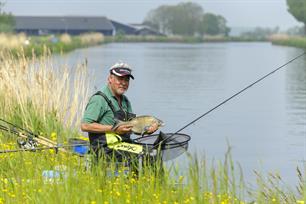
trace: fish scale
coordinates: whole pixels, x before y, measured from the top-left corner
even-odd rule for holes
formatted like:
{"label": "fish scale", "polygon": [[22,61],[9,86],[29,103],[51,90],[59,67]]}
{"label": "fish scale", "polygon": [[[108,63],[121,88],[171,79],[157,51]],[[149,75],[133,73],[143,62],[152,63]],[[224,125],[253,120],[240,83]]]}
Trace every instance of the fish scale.
{"label": "fish scale", "polygon": [[146,115],[142,115],[134,118],[129,121],[126,122],[122,121],[117,121],[117,122],[112,129],[115,130],[120,126],[125,125],[133,126],[132,127],[132,132],[136,134],[144,134],[146,133],[148,128],[156,124],[158,128],[164,125],[163,121],[153,116]]}

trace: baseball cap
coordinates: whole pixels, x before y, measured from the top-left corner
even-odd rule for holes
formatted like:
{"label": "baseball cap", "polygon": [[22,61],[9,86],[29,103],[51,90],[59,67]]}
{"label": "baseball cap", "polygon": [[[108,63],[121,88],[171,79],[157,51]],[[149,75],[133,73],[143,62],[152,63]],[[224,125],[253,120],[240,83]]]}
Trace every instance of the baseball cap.
{"label": "baseball cap", "polygon": [[131,74],[132,70],[128,64],[124,63],[117,63],[113,65],[110,69],[110,73],[120,77],[123,76],[128,76],[133,79],[134,79],[134,76]]}

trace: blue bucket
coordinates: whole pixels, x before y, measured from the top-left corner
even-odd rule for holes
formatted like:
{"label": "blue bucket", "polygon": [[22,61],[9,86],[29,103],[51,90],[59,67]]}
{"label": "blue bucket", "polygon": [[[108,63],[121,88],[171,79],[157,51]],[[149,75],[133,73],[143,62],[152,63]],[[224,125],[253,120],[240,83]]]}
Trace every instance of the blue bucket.
{"label": "blue bucket", "polygon": [[89,143],[88,141],[76,138],[70,138],[68,141],[69,145],[70,145],[74,146],[71,148],[73,152],[74,152],[81,155],[86,155],[84,154],[88,153],[89,149]]}

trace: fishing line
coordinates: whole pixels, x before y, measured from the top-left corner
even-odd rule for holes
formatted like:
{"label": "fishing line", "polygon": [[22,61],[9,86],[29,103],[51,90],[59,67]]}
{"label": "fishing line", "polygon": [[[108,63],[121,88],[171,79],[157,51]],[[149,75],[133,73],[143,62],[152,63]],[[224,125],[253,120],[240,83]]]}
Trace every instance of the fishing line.
{"label": "fishing line", "polygon": [[178,130],[173,134],[175,134],[180,132],[203,117],[207,115],[216,109],[223,105],[227,102],[239,95],[243,92],[250,88],[251,87],[269,76],[286,66],[299,58],[306,54],[306,52],[303,52],[303,53],[295,57],[289,61],[265,75],[252,83],[239,91],[223,101],[217,105],[201,115],[195,119]]}
{"label": "fishing line", "polygon": [[274,73],[283,68],[294,61],[303,56],[306,54],[306,51],[303,52],[303,53],[295,57],[289,61],[275,69],[270,72],[262,77],[258,79],[249,85],[239,91],[223,101],[206,112],[196,118],[181,128],[179,129],[174,133],[173,133],[162,142],[170,141],[174,140],[173,136],[180,132],[194,123],[210,113],[226,103],[251,87],[256,84],[263,80]]}
{"label": "fishing line", "polygon": [[[237,96],[239,95],[248,89],[266,78],[284,67],[306,54],[306,51],[303,52],[303,53],[295,57],[284,64],[273,70],[255,81],[239,91],[234,94],[220,103],[215,106],[193,120],[181,128],[176,131],[175,133],[171,133],[165,138],[161,138],[160,141],[152,146],[152,150],[155,149],[156,149],[160,146],[169,144],[172,141],[176,142],[176,138],[175,136],[180,132],[202,118],[218,108]],[[143,155],[140,155],[136,158],[139,158]]]}

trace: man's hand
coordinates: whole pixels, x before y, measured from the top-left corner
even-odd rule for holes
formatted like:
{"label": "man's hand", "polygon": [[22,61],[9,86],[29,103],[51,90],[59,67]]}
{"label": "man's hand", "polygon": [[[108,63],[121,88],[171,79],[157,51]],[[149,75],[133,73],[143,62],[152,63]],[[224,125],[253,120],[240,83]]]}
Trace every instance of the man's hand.
{"label": "man's hand", "polygon": [[134,126],[131,125],[121,125],[117,127],[115,131],[115,133],[120,134],[130,133],[132,131],[132,127]]}

